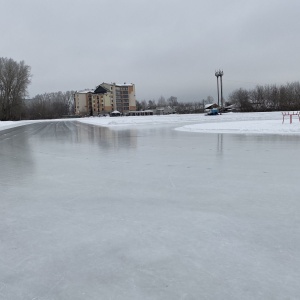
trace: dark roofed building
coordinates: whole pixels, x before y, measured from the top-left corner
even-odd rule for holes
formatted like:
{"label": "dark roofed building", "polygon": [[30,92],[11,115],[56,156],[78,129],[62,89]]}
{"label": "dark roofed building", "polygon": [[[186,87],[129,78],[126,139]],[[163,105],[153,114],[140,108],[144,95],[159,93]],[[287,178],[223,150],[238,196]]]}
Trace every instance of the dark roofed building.
{"label": "dark roofed building", "polygon": [[100,84],[99,87],[98,85],[94,91],[95,94],[104,94],[110,91],[108,90],[102,86]]}

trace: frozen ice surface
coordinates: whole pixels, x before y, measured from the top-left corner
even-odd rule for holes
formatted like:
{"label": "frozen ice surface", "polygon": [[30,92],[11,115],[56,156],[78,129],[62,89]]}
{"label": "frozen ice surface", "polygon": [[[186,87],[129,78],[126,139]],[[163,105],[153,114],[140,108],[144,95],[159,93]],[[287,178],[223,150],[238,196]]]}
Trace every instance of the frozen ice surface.
{"label": "frozen ice surface", "polygon": [[75,121],[45,122],[0,131],[0,299],[169,299],[300,299],[300,247],[299,158],[300,144],[299,136],[226,134],[208,134],[173,130],[188,125],[189,121],[183,120],[166,124],[154,123],[143,126],[120,126],[102,127],[84,124]]}

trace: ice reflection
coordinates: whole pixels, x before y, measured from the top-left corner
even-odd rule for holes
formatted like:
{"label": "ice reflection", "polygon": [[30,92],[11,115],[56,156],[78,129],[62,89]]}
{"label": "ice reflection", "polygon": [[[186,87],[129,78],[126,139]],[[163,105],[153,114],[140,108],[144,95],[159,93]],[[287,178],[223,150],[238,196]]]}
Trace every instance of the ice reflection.
{"label": "ice reflection", "polygon": [[218,134],[217,137],[217,152],[218,154],[222,154],[223,152],[223,134]]}
{"label": "ice reflection", "polygon": [[1,168],[0,175],[0,185],[5,186],[12,186],[16,184],[19,184],[27,180],[29,175],[34,171],[34,161],[32,158],[32,154],[30,145],[28,141],[27,126],[26,127],[10,129],[1,131],[0,136],[0,164]]}
{"label": "ice reflection", "polygon": [[62,148],[72,144],[84,145],[91,146],[96,145],[103,150],[126,148],[135,148],[137,145],[137,130],[133,128],[125,130],[113,130],[109,128],[89,125],[81,123],[69,121],[63,122],[53,122],[37,124],[30,125],[31,131],[31,135],[30,139],[33,144],[45,147],[48,144],[51,148],[55,142],[57,148]]}
{"label": "ice reflection", "polygon": [[292,142],[300,143],[300,137],[296,135],[282,135],[276,134],[278,135],[272,134],[228,134],[226,135],[230,136],[236,140],[241,141],[251,141],[259,143],[262,142],[272,142],[270,143],[279,142],[279,143],[286,142]]}
{"label": "ice reflection", "polygon": [[77,123],[73,129],[75,128],[76,142],[81,143],[88,143],[97,144],[101,148],[105,150],[113,149],[126,148],[133,148],[137,147],[137,130],[133,128],[127,129],[117,130],[113,130],[109,128],[96,126],[86,125],[88,124]]}

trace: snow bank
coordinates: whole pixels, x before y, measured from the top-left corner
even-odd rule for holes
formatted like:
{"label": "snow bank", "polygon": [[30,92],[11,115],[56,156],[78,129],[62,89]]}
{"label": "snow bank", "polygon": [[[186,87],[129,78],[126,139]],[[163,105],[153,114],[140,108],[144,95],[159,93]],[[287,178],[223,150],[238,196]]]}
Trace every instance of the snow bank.
{"label": "snow bank", "polygon": [[293,117],[293,122],[291,125],[288,118],[282,125],[282,116],[281,112],[267,112],[265,113],[227,113],[222,115],[212,116],[208,116],[201,114],[179,115],[147,116],[116,117],[112,118],[108,117],[98,118],[85,118],[78,120],[81,122],[100,126],[113,127],[141,125],[172,124],[184,125],[174,129],[181,131],[211,133],[227,133],[250,134],[285,134],[300,135],[300,124],[297,117]]}
{"label": "snow bank", "polygon": [[[192,132],[213,133],[228,133],[251,134],[277,134],[300,135],[300,123],[297,117],[293,117],[293,122],[291,125],[288,118],[282,125],[282,116],[281,112],[268,112],[266,113],[227,113],[222,115],[212,116],[207,116],[203,114],[175,115],[147,116],[111,117],[93,117],[74,119],[61,119],[58,121],[73,121],[75,120],[83,123],[113,128],[117,128],[129,126],[151,126],[167,124],[179,125],[176,130]],[[0,130],[37,122],[47,122],[53,120],[36,120],[32,121],[20,121],[14,122],[8,121],[4,122],[0,122]]]}
{"label": "snow bank", "polygon": [[221,133],[254,134],[287,134],[300,135],[300,124],[298,120],[290,124],[286,122],[283,125],[280,120],[260,120],[256,121],[242,121],[228,122],[220,123],[222,122],[214,123],[203,124],[187,125],[182,127],[176,128],[176,130],[185,131],[195,132],[210,133]]}
{"label": "snow bank", "polygon": [[120,117],[92,117],[79,119],[78,121],[89,124],[111,127],[118,126],[142,125],[153,124],[175,124],[182,123],[183,126],[185,122],[186,123],[192,123],[197,124],[217,122],[237,121],[248,120],[267,120],[274,119],[281,120],[281,114],[277,112],[278,113],[257,113],[253,114],[237,113],[231,113],[215,116],[207,116],[203,114],[193,114],[179,115],[175,114],[169,115],[138,116]]}
{"label": "snow bank", "polygon": [[34,121],[0,121],[0,131],[3,130],[16,127],[25,125],[30,124],[36,122]]}
{"label": "snow bank", "polygon": [[96,117],[82,118],[78,120],[79,122],[96,125],[101,126],[110,127],[121,126],[144,125],[170,124],[183,123],[183,124],[187,122],[190,123],[196,123],[200,121],[203,115],[195,114],[192,115],[164,115],[158,116],[160,115],[138,116],[116,117]]}
{"label": "snow bank", "polygon": [[3,130],[16,127],[22,126],[35,123],[47,122],[56,121],[65,121],[78,120],[76,119],[50,119],[46,120],[33,120],[15,121],[0,121],[0,131]]}

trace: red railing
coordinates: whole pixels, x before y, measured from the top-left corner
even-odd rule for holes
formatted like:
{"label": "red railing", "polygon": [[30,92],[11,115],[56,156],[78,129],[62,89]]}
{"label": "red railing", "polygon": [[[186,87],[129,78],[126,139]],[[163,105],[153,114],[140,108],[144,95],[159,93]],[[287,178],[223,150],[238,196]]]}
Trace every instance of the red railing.
{"label": "red railing", "polygon": [[284,124],[284,120],[286,116],[289,116],[290,120],[290,124],[292,124],[292,118],[293,116],[297,116],[299,120],[300,123],[300,111],[296,111],[294,112],[282,112],[283,118],[282,124],[283,122]]}

